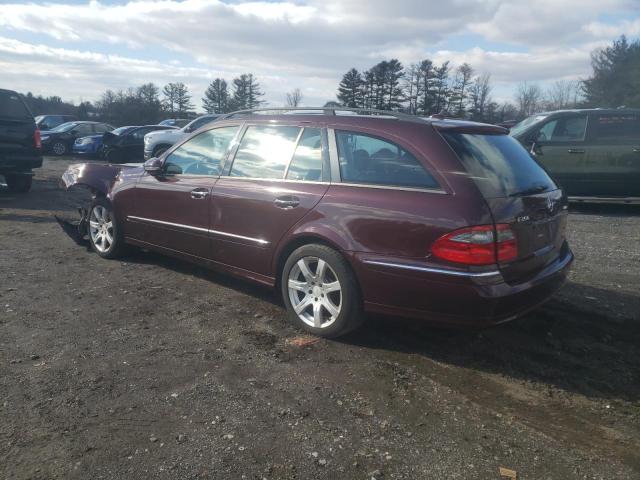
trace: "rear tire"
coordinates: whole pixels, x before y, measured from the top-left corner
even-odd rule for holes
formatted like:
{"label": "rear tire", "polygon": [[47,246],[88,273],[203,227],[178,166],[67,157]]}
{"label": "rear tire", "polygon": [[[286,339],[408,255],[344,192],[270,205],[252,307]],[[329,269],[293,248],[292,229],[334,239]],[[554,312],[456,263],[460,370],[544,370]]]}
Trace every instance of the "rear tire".
{"label": "rear tire", "polygon": [[315,335],[330,338],[341,336],[359,327],[364,321],[360,291],[356,278],[349,265],[339,252],[327,246],[316,244],[309,244],[296,249],[288,258],[283,268],[281,278],[281,290],[289,317],[295,325]]}
{"label": "rear tire", "polygon": [[5,180],[7,184],[8,190],[13,193],[25,193],[29,191],[32,185],[32,176],[29,174],[5,174]]}
{"label": "rear tire", "polygon": [[89,210],[89,222],[87,228],[89,240],[91,246],[95,253],[104,258],[109,259],[119,258],[125,254],[128,248],[124,241],[124,236],[122,230],[118,224],[111,204],[105,197],[99,197],[94,200]]}
{"label": "rear tire", "polygon": [[52,144],[51,149],[52,153],[57,156],[61,156],[66,154],[68,150],[68,148],[65,142],[60,141],[56,141]]}

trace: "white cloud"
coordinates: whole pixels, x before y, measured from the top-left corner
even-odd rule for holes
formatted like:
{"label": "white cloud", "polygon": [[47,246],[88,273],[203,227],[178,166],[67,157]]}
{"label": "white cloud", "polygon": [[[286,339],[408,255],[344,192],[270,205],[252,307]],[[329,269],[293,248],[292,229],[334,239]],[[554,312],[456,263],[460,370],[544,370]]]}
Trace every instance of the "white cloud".
{"label": "white cloud", "polygon": [[[333,0],[224,2],[220,0],[146,0],[110,5],[95,0],[83,5],[15,3],[2,6],[0,18],[0,82],[39,93],[94,99],[106,88],[124,88],[152,80],[159,84],[179,78],[191,87],[197,104],[209,80],[219,75],[230,79],[243,72],[255,72],[273,104],[284,103],[285,92],[299,86],[305,93],[305,104],[317,104],[333,98],[342,73],[352,66],[363,69],[384,58],[397,57],[406,64],[429,56],[437,61],[451,60],[454,65],[467,61],[479,71],[492,73],[493,80],[506,86],[522,80],[543,81],[584,76],[589,72],[589,50],[625,32],[640,33],[640,21],[633,13],[638,0],[538,0],[534,2],[519,0]],[[500,43],[495,49],[469,47],[453,51],[444,48],[447,39],[460,34],[479,35],[487,41]],[[603,22],[597,16],[632,11],[631,17],[617,23]],[[53,38],[58,48],[24,40],[28,34]],[[95,52],[106,50],[121,53],[113,56]],[[11,38],[18,31],[23,42]]]}

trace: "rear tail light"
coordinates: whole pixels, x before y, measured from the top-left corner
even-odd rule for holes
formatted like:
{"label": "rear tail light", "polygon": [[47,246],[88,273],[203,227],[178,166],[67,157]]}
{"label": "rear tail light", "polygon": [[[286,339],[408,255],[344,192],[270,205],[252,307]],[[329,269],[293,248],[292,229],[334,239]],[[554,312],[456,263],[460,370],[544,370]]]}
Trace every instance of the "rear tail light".
{"label": "rear tail light", "polygon": [[34,133],[34,144],[36,149],[40,149],[42,148],[41,137],[41,133],[39,129],[36,129]]}
{"label": "rear tail light", "polygon": [[460,229],[444,235],[434,242],[431,249],[432,253],[435,257],[453,262],[471,265],[483,265],[494,264],[498,262],[506,262],[516,259],[518,255],[517,242],[514,233],[507,224],[497,224],[496,226],[488,225],[477,226]]}

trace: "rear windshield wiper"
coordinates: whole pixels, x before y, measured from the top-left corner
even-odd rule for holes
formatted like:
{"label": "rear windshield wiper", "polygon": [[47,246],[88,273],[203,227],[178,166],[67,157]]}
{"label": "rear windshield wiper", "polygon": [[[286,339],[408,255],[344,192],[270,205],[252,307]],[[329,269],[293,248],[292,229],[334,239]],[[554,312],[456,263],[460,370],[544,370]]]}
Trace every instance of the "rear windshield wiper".
{"label": "rear windshield wiper", "polygon": [[513,193],[509,195],[510,197],[523,196],[541,193],[549,189],[549,187],[545,185],[536,185],[521,191]]}

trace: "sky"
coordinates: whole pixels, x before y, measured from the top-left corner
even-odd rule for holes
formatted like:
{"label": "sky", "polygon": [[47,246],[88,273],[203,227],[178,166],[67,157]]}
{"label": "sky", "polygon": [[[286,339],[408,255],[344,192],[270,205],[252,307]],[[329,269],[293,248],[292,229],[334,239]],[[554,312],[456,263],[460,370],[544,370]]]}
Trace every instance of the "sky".
{"label": "sky", "polygon": [[254,73],[263,88],[268,106],[284,105],[287,92],[300,87],[304,106],[318,106],[335,99],[337,86],[343,74],[353,66],[362,71],[385,59],[398,58],[405,66],[428,57],[438,63],[449,59],[454,67],[468,61],[477,73],[490,73],[494,87],[493,98],[499,101],[510,100],[518,83],[526,81],[546,86],[554,81],[585,78],[590,72],[590,53],[624,34],[631,38],[640,38],[640,0],[288,0],[252,1],[234,0],[34,1],[20,3],[0,0],[0,87],[49,96],[57,95],[68,101],[97,100],[106,89],[124,89],[152,81],[161,86],[178,80],[188,85],[199,111],[205,87],[217,76],[230,80],[242,73]]}

